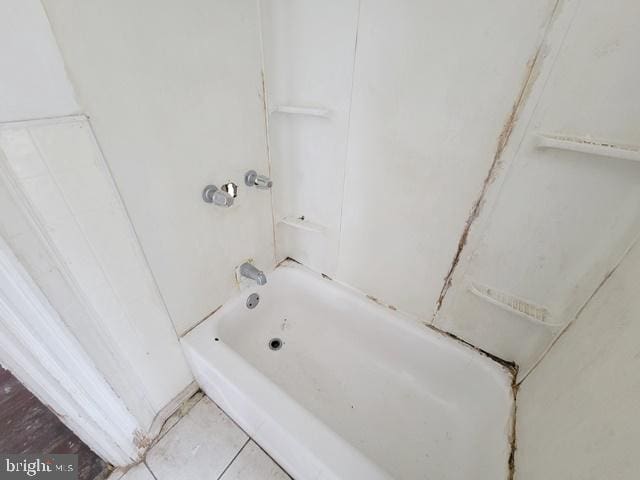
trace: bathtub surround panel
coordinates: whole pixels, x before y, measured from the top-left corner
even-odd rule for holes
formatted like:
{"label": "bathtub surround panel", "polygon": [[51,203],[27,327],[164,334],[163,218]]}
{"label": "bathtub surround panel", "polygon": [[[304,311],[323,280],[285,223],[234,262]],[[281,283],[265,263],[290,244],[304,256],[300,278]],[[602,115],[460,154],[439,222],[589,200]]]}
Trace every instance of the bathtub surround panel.
{"label": "bathtub surround panel", "polygon": [[491,478],[507,479],[513,404],[510,372],[474,350],[420,325],[350,290],[290,262],[286,262],[273,272],[256,308],[245,307],[247,292],[235,297],[181,340],[196,376],[203,389],[295,478],[322,478],[413,479],[426,475],[441,479]]}
{"label": "bathtub surround panel", "polygon": [[637,440],[640,436],[640,419],[638,415],[640,352],[638,341],[640,337],[640,298],[638,294],[638,279],[640,275],[640,244],[637,243],[596,294],[581,314],[560,338],[534,371],[522,383],[518,396],[518,446],[516,458],[516,480],[531,480],[538,479],[559,480],[568,478],[622,480],[636,478],[640,468],[640,459],[637,454]]}
{"label": "bathtub surround panel", "polygon": [[[506,2],[488,9],[474,2],[361,1],[358,8],[343,2],[341,22],[327,48],[317,48],[328,22],[305,3],[266,2],[263,12],[264,49],[270,116],[269,125],[274,174],[282,180],[274,201],[278,258],[288,256],[457,336],[520,367],[522,380],[591,296],[596,287],[640,232],[635,157],[639,143],[630,130],[638,102],[627,101],[637,77],[633,57],[635,4],[622,0],[611,10],[599,3],[570,0],[539,2]],[[339,128],[343,110],[312,98],[327,98],[340,91],[349,98],[346,163],[341,167],[339,150],[329,153],[321,128]],[[326,259],[332,227],[320,218],[334,218],[331,202],[336,197],[327,185],[335,185],[344,171],[338,263],[335,274]],[[311,214],[282,210],[316,198]],[[352,85],[346,67],[352,38],[356,39]],[[326,67],[331,61],[337,66],[327,80]],[[314,172],[312,185],[305,183],[304,172]],[[347,9],[358,17],[353,28]],[[334,47],[337,38],[342,43],[341,56]],[[335,181],[314,170],[326,169]]]}
{"label": "bathtub surround panel", "polygon": [[[640,95],[635,87],[640,81],[640,63],[634,50],[640,38],[635,20],[640,14],[640,6],[635,2],[619,0],[612,5],[590,0],[564,5],[555,27],[561,30],[563,41],[530,119],[521,144],[508,161],[495,201],[478,222],[480,233],[469,242],[467,252],[458,268],[448,296],[435,324],[503,358],[516,361],[520,366],[520,379],[524,378],[562,330],[572,321],[640,234],[640,163],[620,153],[640,151],[640,133],[632,120],[640,116]],[[501,300],[492,302],[474,292],[474,285],[481,285],[495,292],[505,292]],[[506,297],[517,298],[516,309]],[[547,311],[544,318],[533,312]],[[548,143],[553,138],[560,138],[562,142]]]}
{"label": "bathtub surround panel", "polygon": [[0,80],[0,122],[59,116],[74,114],[79,112],[73,89],[68,80],[62,58],[58,49],[43,7],[39,0],[0,0],[0,57],[2,61],[2,76]]}
{"label": "bathtub surround panel", "polygon": [[4,211],[15,209],[11,216],[21,217],[15,222],[3,223],[3,235],[57,307],[60,314],[93,357],[107,379],[145,429],[150,429],[154,416],[193,380],[182,354],[175,332],[88,122],[83,116],[54,122],[30,122],[0,127],[0,169],[7,194],[2,204]]}
{"label": "bathtub surround panel", "polygon": [[[267,155],[261,64],[260,28],[257,4],[254,0],[193,0],[188,2],[154,1],[44,0],[44,4],[82,107],[90,118],[178,333],[183,333],[212,312],[236,291],[235,268],[251,257],[259,268],[268,271],[275,265],[270,192],[244,186],[243,178],[248,169],[270,174]],[[217,208],[202,201],[200,192],[208,184],[222,185],[230,181],[240,186],[232,208]]]}
{"label": "bathtub surround panel", "polygon": [[500,1],[487,8],[484,4],[471,1],[456,2],[386,1],[363,0],[360,15],[343,209],[338,279],[429,321],[456,251],[461,233],[494,158],[497,143],[526,74],[529,61],[536,51],[555,2]]}
{"label": "bathtub surround panel", "polygon": [[269,136],[272,167],[275,184],[273,206],[276,223],[276,244],[278,261],[290,256],[318,271],[334,276],[337,265],[349,116],[358,20],[359,0],[332,0],[320,2],[313,0],[290,1],[284,0],[262,0],[260,4],[262,15],[262,32],[269,118]]}

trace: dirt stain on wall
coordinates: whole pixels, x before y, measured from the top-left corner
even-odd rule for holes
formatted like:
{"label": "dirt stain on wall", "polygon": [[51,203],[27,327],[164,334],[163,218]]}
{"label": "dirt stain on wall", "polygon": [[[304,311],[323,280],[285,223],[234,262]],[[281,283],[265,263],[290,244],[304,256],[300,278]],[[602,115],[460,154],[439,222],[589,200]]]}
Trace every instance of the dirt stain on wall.
{"label": "dirt stain on wall", "polygon": [[441,308],[448,290],[451,285],[454,272],[460,260],[463,251],[466,245],[472,225],[479,215],[484,204],[486,195],[490,186],[494,181],[501,166],[502,155],[508,143],[522,109],[539,74],[539,64],[542,57],[543,44],[541,44],[534,55],[527,64],[523,83],[514,103],[507,117],[499,136],[491,165],[483,182],[481,190],[470,212],[458,242],[457,249],[448,272],[444,279],[443,286],[437,301],[433,317],[433,320]]}

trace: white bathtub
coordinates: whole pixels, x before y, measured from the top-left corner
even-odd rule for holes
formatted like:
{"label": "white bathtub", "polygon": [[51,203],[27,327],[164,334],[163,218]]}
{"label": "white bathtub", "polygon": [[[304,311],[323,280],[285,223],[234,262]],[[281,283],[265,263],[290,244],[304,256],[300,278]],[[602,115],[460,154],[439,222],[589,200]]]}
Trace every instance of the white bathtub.
{"label": "white bathtub", "polygon": [[[326,479],[359,480],[395,479],[466,480],[502,480],[508,477],[509,438],[513,406],[510,373],[498,364],[463,345],[379,305],[360,294],[321,277],[289,261],[268,276],[268,285],[242,292],[182,339],[186,355],[203,390],[297,480]],[[260,294],[260,302],[253,310],[246,307],[247,296],[255,291]],[[283,340],[281,349],[272,351],[268,342],[274,337]]]}

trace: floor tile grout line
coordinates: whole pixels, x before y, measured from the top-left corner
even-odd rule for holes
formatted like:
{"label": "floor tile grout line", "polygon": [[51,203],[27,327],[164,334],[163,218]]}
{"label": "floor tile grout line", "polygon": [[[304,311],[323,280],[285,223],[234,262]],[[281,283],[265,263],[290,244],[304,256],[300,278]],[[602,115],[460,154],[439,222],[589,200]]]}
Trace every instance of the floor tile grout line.
{"label": "floor tile grout line", "polygon": [[[248,438],[216,480],[220,480],[240,454],[249,443],[252,442],[276,465],[290,478],[292,478],[286,470],[268,453],[264,449],[256,440],[250,435],[234,420],[215,402],[211,399],[201,390],[199,390],[203,395],[189,410],[186,414],[182,417],[156,440],[149,451],[164,437],[186,417],[190,413],[193,408],[206,398],[222,412],[228,420]],[[145,454],[144,464],[155,480],[158,480],[148,463]]]}
{"label": "floor tile grout line", "polygon": [[269,454],[246,430],[241,426],[223,409],[214,401],[209,397],[204,392],[203,398],[206,398],[222,412],[227,418],[229,420],[248,437],[248,441],[252,441],[255,445],[285,473],[289,478],[293,479],[286,469]]}
{"label": "floor tile grout line", "polygon": [[238,457],[240,454],[251,440],[249,436],[242,446],[229,463],[220,474],[217,478],[217,480],[220,480],[235,461]]}
{"label": "floor tile grout line", "polygon": [[293,478],[271,455],[263,449],[261,445],[257,442],[251,438],[249,439],[253,441],[253,442],[265,455],[287,475],[287,477],[293,480]]}

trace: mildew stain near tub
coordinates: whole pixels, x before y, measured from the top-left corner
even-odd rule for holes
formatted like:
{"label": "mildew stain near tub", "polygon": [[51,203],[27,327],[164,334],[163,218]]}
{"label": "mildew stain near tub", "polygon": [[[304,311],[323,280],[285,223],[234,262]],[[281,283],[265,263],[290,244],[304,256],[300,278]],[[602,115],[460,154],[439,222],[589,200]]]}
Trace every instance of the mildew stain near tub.
{"label": "mildew stain near tub", "polygon": [[459,239],[456,251],[450,267],[444,279],[444,283],[437,301],[432,318],[432,322],[441,308],[445,297],[452,283],[453,275],[461,257],[462,252],[465,248],[472,225],[479,216],[485,201],[486,194],[490,186],[494,181],[501,166],[501,157],[507,145],[522,109],[539,74],[539,64],[545,44],[541,44],[534,55],[527,64],[523,83],[509,114],[498,137],[497,144],[493,159],[478,196],[465,223],[462,233]]}

